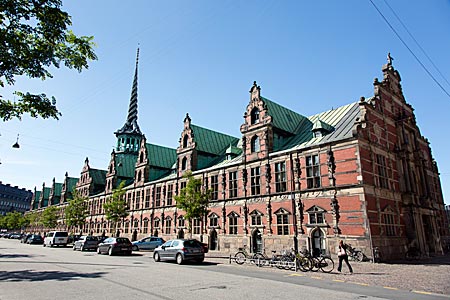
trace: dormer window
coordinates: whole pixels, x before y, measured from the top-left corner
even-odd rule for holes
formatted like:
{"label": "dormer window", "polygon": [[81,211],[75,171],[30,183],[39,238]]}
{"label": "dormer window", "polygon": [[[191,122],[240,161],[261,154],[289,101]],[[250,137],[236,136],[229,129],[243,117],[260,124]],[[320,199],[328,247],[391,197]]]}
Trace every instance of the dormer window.
{"label": "dormer window", "polygon": [[188,145],[188,140],[189,136],[187,135],[185,135],[183,139],[183,148],[186,148]]}
{"label": "dormer window", "polygon": [[252,153],[257,152],[261,151],[260,150],[260,143],[259,138],[258,136],[254,136],[253,138],[252,136],[251,143],[251,151]]}
{"label": "dormer window", "polygon": [[187,159],[185,156],[182,160],[182,170],[186,170],[187,166]]}
{"label": "dormer window", "polygon": [[259,117],[260,113],[258,108],[254,108],[251,112],[251,123],[252,125],[255,124],[259,123]]}

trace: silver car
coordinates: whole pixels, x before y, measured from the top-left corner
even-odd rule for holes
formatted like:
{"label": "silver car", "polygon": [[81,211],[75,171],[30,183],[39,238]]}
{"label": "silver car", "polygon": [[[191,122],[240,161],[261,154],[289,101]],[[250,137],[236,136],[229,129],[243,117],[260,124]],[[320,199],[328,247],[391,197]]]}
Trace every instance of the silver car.
{"label": "silver car", "polygon": [[194,239],[174,239],[166,242],[162,245],[158,247],[154,250],[153,258],[157,263],[161,260],[175,260],[178,264],[182,264],[184,261],[188,261],[203,262],[205,256],[203,247],[200,242]]}
{"label": "silver car", "polygon": [[78,250],[82,251],[89,250],[96,250],[99,242],[97,238],[93,236],[81,236],[78,240],[74,242],[73,247],[73,251]]}

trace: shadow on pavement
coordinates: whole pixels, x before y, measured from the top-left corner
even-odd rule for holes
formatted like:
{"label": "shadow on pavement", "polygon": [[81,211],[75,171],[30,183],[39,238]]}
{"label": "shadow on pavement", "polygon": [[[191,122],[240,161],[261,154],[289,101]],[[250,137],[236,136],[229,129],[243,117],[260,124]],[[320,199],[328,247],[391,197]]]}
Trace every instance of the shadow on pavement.
{"label": "shadow on pavement", "polygon": [[38,271],[25,270],[21,271],[13,271],[8,272],[0,271],[0,282],[15,282],[28,281],[32,282],[37,281],[42,281],[55,280],[62,281],[75,280],[83,278],[98,278],[107,273],[102,272],[90,273],[86,274],[74,272],[52,271]]}
{"label": "shadow on pavement", "polygon": [[27,258],[36,257],[36,255],[22,254],[0,254],[0,259],[3,258]]}

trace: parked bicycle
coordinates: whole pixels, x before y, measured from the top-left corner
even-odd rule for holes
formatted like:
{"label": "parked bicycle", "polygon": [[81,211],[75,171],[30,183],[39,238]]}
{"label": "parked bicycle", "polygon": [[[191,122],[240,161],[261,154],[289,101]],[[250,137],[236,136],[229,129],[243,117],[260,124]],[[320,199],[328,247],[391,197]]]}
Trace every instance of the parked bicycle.
{"label": "parked bicycle", "polygon": [[[326,255],[312,256],[305,248],[301,253],[302,256],[310,260],[311,265],[308,270],[311,270],[312,272],[316,272],[320,270],[325,273],[331,273],[334,268],[334,262],[331,258],[331,257]],[[305,268],[307,268],[306,260],[304,260],[306,265],[305,264]]]}
{"label": "parked bicycle", "polygon": [[263,253],[256,253],[255,256],[255,261],[256,265],[260,267],[265,266],[276,267],[280,269],[286,268],[286,259],[283,259],[283,255],[277,255],[275,250],[272,250],[272,256],[270,257]]}
{"label": "parked bicycle", "polygon": [[250,262],[251,263],[255,263],[255,259],[256,260],[259,253],[250,253],[247,251],[247,247],[246,245],[243,247],[238,249],[238,251],[235,255],[234,258],[236,263],[240,265],[241,265],[247,261],[247,258]]}
{"label": "parked bicycle", "polygon": [[350,260],[361,262],[365,260],[366,258],[364,254],[361,250],[353,248],[351,245],[352,244],[347,244],[348,256]]}

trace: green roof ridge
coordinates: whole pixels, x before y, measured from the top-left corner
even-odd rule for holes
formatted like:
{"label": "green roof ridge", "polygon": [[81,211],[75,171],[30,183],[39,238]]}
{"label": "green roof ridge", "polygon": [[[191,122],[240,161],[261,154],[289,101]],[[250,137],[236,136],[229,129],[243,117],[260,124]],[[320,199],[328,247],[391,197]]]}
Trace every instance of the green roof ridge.
{"label": "green roof ridge", "polygon": [[192,124],[190,126],[194,133],[194,140],[197,146],[197,150],[203,152],[218,155],[224,154],[229,145],[237,145],[240,139],[232,136],[202,127]]}
{"label": "green roof ridge", "polygon": [[308,118],[292,110],[270,100],[266,98],[260,97],[264,102],[268,110],[268,114],[272,117],[273,126],[293,134],[297,134],[302,126],[300,125],[304,122],[309,122]]}

